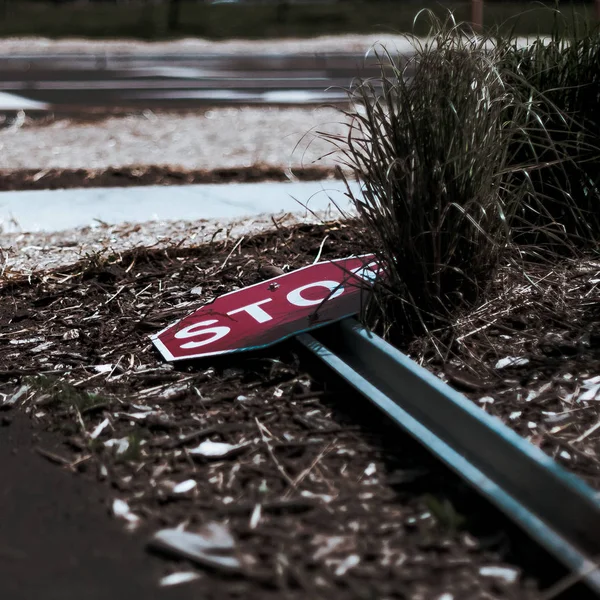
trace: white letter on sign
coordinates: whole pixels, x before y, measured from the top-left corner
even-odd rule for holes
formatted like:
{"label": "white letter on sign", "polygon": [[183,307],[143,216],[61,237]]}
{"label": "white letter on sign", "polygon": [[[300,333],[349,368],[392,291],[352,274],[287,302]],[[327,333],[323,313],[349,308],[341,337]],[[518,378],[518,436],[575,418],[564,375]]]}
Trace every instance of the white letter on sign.
{"label": "white letter on sign", "polygon": [[219,321],[217,320],[207,320],[189,326],[179,331],[175,334],[175,338],[179,339],[183,339],[205,334],[211,334],[211,337],[200,341],[189,342],[181,345],[181,349],[189,349],[204,346],[220,339],[227,335],[230,331],[230,328],[225,326],[210,327],[208,326],[213,325]]}
{"label": "white letter on sign", "polygon": [[[316,305],[322,303],[326,299],[332,299],[337,297],[343,293],[344,289],[339,282],[329,280],[325,280],[308,284],[289,292],[286,299],[293,305],[301,307]],[[301,296],[302,292],[313,287],[323,287],[328,289],[329,291],[322,299],[310,300]]]}
{"label": "white letter on sign", "polygon": [[268,321],[272,320],[272,317],[265,311],[259,305],[272,301],[272,298],[268,298],[254,303],[234,310],[227,313],[229,316],[243,312],[247,312],[251,316],[259,323],[264,323]]}

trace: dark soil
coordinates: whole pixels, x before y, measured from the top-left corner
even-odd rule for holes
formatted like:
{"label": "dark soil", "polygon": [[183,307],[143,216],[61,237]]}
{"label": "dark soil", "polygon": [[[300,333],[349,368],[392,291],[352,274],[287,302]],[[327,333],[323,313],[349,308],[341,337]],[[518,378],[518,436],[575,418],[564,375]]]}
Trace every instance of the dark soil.
{"label": "dark soil", "polygon": [[[412,441],[400,435],[359,397],[328,378],[292,342],[257,354],[239,355],[176,366],[165,365],[146,337],[215,295],[265,279],[265,266],[273,263],[287,270],[306,265],[322,250],[322,260],[369,250],[348,224],[323,226],[302,226],[248,239],[234,249],[234,240],[193,249],[149,250],[95,256],[73,267],[6,284],[0,293],[0,386],[5,405],[20,394],[5,415],[6,432],[20,426],[19,415],[26,411],[38,432],[51,432],[58,443],[42,447],[43,460],[54,461],[68,485],[52,485],[51,499],[70,516],[73,499],[69,486],[88,486],[91,504],[98,497],[106,512],[115,498],[127,502],[145,536],[161,528],[179,526],[193,532],[209,523],[218,523],[232,532],[238,565],[233,574],[199,568],[200,579],[180,589],[204,598],[404,598],[414,600],[517,598],[539,598],[538,590],[556,581],[563,574],[512,529],[502,517]],[[94,539],[90,533],[90,551],[131,554],[130,584],[144,586],[156,563],[142,560],[144,544],[134,536],[116,552],[120,539],[108,535]],[[16,562],[17,579],[56,569],[71,546],[69,535],[56,534],[54,551]],[[25,461],[9,477],[23,515],[38,510]],[[221,458],[196,457],[191,451],[205,440],[236,445],[235,451]],[[104,527],[100,516],[90,508],[89,515],[84,531]],[[481,568],[503,567],[515,582],[481,572]],[[192,567],[164,558],[163,574]],[[175,493],[173,485],[192,479],[197,485],[185,493]],[[31,442],[12,442],[29,461]],[[83,597],[68,586],[60,597],[65,600]],[[44,522],[38,524],[21,535],[36,537]],[[13,535],[6,534],[0,544],[15,547]],[[109,596],[129,599],[134,593],[121,592]],[[78,551],[82,563],[92,559]],[[85,585],[95,587],[91,574]],[[190,291],[201,285],[199,297]]]}
{"label": "dark soil", "polygon": [[248,167],[201,170],[189,170],[179,169],[168,166],[140,166],[111,168],[99,170],[87,169],[23,169],[15,171],[7,170],[0,170],[0,191],[64,189],[68,188],[121,187],[138,186],[231,183],[282,182],[289,181],[292,176],[301,181],[317,181],[333,178],[340,178],[339,169],[320,167],[310,167],[294,169],[292,174],[286,169],[261,164]]}

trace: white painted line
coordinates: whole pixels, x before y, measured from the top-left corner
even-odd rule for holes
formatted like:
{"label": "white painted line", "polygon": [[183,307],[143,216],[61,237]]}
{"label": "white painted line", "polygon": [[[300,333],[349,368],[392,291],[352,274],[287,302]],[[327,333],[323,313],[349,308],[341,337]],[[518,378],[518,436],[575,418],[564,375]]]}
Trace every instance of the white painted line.
{"label": "white painted line", "polygon": [[49,108],[49,104],[32,100],[16,95],[3,92],[0,92],[0,110],[45,110]]}
{"label": "white painted line", "polygon": [[288,103],[300,104],[305,103],[318,103],[326,101],[347,100],[349,95],[342,90],[333,89],[320,91],[300,90],[277,90],[262,92],[249,92],[238,90],[209,89],[177,90],[164,89],[159,91],[148,91],[142,90],[134,94],[126,93],[121,94],[121,98],[127,100],[202,100],[234,101],[243,102]]}

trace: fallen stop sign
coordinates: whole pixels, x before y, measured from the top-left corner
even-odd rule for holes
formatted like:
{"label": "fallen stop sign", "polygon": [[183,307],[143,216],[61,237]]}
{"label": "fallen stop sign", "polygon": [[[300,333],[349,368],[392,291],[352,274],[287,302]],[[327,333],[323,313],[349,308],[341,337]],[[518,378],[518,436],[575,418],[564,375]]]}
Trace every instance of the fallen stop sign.
{"label": "fallen stop sign", "polygon": [[221,296],[151,337],[154,344],[166,360],[171,361],[258,349],[271,345],[290,337],[350,316],[359,312],[371,286],[382,270],[372,254],[362,256],[317,263],[297,270]]}

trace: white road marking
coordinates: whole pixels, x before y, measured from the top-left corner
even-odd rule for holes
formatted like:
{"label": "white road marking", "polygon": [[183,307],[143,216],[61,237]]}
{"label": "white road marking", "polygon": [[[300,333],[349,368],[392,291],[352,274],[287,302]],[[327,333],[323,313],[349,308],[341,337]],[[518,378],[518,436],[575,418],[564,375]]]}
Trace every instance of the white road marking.
{"label": "white road marking", "polygon": [[46,110],[50,107],[47,103],[39,102],[16,95],[3,92],[0,92],[0,110]]}

